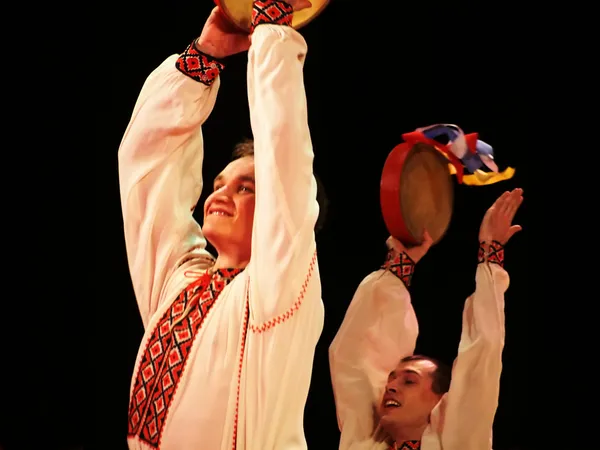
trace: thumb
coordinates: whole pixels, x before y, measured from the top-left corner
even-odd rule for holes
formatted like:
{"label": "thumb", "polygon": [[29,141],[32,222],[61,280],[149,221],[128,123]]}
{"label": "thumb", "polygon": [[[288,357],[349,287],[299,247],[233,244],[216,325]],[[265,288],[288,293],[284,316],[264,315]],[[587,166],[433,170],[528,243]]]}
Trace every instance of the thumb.
{"label": "thumb", "polygon": [[509,228],[507,237],[506,242],[515,234],[519,231],[523,230],[522,229],[522,227],[518,225],[514,225]]}
{"label": "thumb", "polygon": [[404,245],[401,241],[396,238],[392,236],[390,236],[386,242],[387,246],[392,249],[396,250],[398,252],[402,252],[406,250],[406,249]]}
{"label": "thumb", "polygon": [[433,240],[431,236],[427,230],[424,230],[423,237],[423,241],[421,245],[425,250],[429,249],[432,245],[433,244]]}

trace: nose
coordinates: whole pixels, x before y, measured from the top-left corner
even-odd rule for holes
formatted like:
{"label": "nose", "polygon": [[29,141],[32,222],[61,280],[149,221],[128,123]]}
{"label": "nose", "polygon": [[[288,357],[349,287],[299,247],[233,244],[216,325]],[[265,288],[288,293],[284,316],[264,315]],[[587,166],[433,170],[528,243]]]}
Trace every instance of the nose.
{"label": "nose", "polygon": [[396,393],[397,391],[395,387],[393,385],[389,384],[388,384],[386,388],[386,390],[387,392]]}
{"label": "nose", "polygon": [[226,186],[223,186],[218,189],[210,194],[207,198],[205,202],[205,213],[207,212],[207,208],[211,205],[222,204],[231,204],[232,200],[232,196],[230,192],[231,189]]}
{"label": "nose", "polygon": [[212,194],[214,200],[227,202],[228,201],[232,198],[233,194],[233,187],[229,185],[226,184],[221,187]]}
{"label": "nose", "polygon": [[216,196],[217,195],[230,195],[230,191],[232,190],[232,185],[228,184],[224,184],[219,188],[215,191]]}

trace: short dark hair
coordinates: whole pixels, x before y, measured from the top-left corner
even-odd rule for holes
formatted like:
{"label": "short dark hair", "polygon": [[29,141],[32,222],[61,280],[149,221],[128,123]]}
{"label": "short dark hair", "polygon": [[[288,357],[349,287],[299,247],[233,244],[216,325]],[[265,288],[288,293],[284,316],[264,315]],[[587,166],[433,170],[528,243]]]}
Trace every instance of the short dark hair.
{"label": "short dark hair", "polygon": [[401,359],[400,363],[406,362],[424,360],[429,361],[436,365],[436,369],[431,375],[433,379],[432,386],[433,392],[439,395],[445,394],[450,389],[451,376],[452,372],[450,366],[435,358],[418,354],[408,356]]}
{"label": "short dark hair", "polygon": [[[322,230],[325,224],[329,205],[329,201],[322,182],[316,174],[313,174],[317,184],[317,201],[319,205],[319,214],[315,226],[315,232],[317,233]],[[232,161],[249,156],[254,156],[254,139],[246,138],[235,145],[232,154]]]}
{"label": "short dark hair", "polygon": [[232,161],[248,156],[254,156],[254,143],[253,139],[246,138],[236,144],[233,150],[232,155]]}

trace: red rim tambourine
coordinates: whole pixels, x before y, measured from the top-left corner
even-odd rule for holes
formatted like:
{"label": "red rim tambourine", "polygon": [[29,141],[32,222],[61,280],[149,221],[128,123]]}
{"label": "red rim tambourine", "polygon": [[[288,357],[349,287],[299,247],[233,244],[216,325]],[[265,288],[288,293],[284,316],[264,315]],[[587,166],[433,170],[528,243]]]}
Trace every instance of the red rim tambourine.
{"label": "red rim tambourine", "polygon": [[[231,23],[241,30],[248,32],[251,28],[253,0],[214,0],[214,3],[219,6]],[[299,29],[306,25],[321,13],[328,4],[330,0],[311,0],[312,7],[293,13],[292,26],[295,29]]]}
{"label": "red rim tambourine", "polygon": [[[384,221],[389,233],[406,245],[419,245],[422,241],[423,231],[428,230],[434,243],[438,243],[448,229],[453,211],[454,193],[451,175],[455,175],[458,183],[473,186],[484,186],[512,178],[515,171],[511,166],[500,173],[494,159],[493,147],[478,139],[478,133],[465,134],[458,126],[450,124],[437,124],[402,135],[404,142],[396,146],[387,157],[382,173],[380,187],[380,201]],[[435,139],[443,137],[449,142],[445,145]],[[490,171],[482,171],[485,166]]]}
{"label": "red rim tambourine", "polygon": [[427,230],[435,244],[443,237],[450,223],[453,209],[454,194],[452,181],[447,160],[432,146],[422,142],[410,143],[405,142],[398,145],[391,151],[386,160],[381,177],[380,190],[381,209],[386,227],[389,233],[406,245],[417,245],[422,242],[423,230]]}

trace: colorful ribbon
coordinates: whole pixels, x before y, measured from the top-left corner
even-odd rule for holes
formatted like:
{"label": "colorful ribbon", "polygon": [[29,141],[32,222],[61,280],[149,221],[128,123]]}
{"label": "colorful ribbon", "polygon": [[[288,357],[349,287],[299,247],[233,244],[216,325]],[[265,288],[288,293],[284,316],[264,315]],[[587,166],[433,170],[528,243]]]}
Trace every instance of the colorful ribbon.
{"label": "colorful ribbon", "polygon": [[[419,128],[412,132],[403,134],[404,141],[410,144],[424,143],[432,146],[442,153],[449,161],[449,169],[451,174],[455,174],[459,183],[479,186],[492,184],[512,178],[515,172],[514,168],[509,167],[500,173],[494,159],[493,148],[488,144],[478,139],[478,133],[472,133],[465,135],[460,127],[450,124],[437,124],[422,128]],[[444,136],[448,139],[448,144],[443,144],[435,139]],[[481,170],[485,165],[491,172]],[[465,169],[471,174],[464,174]]]}

